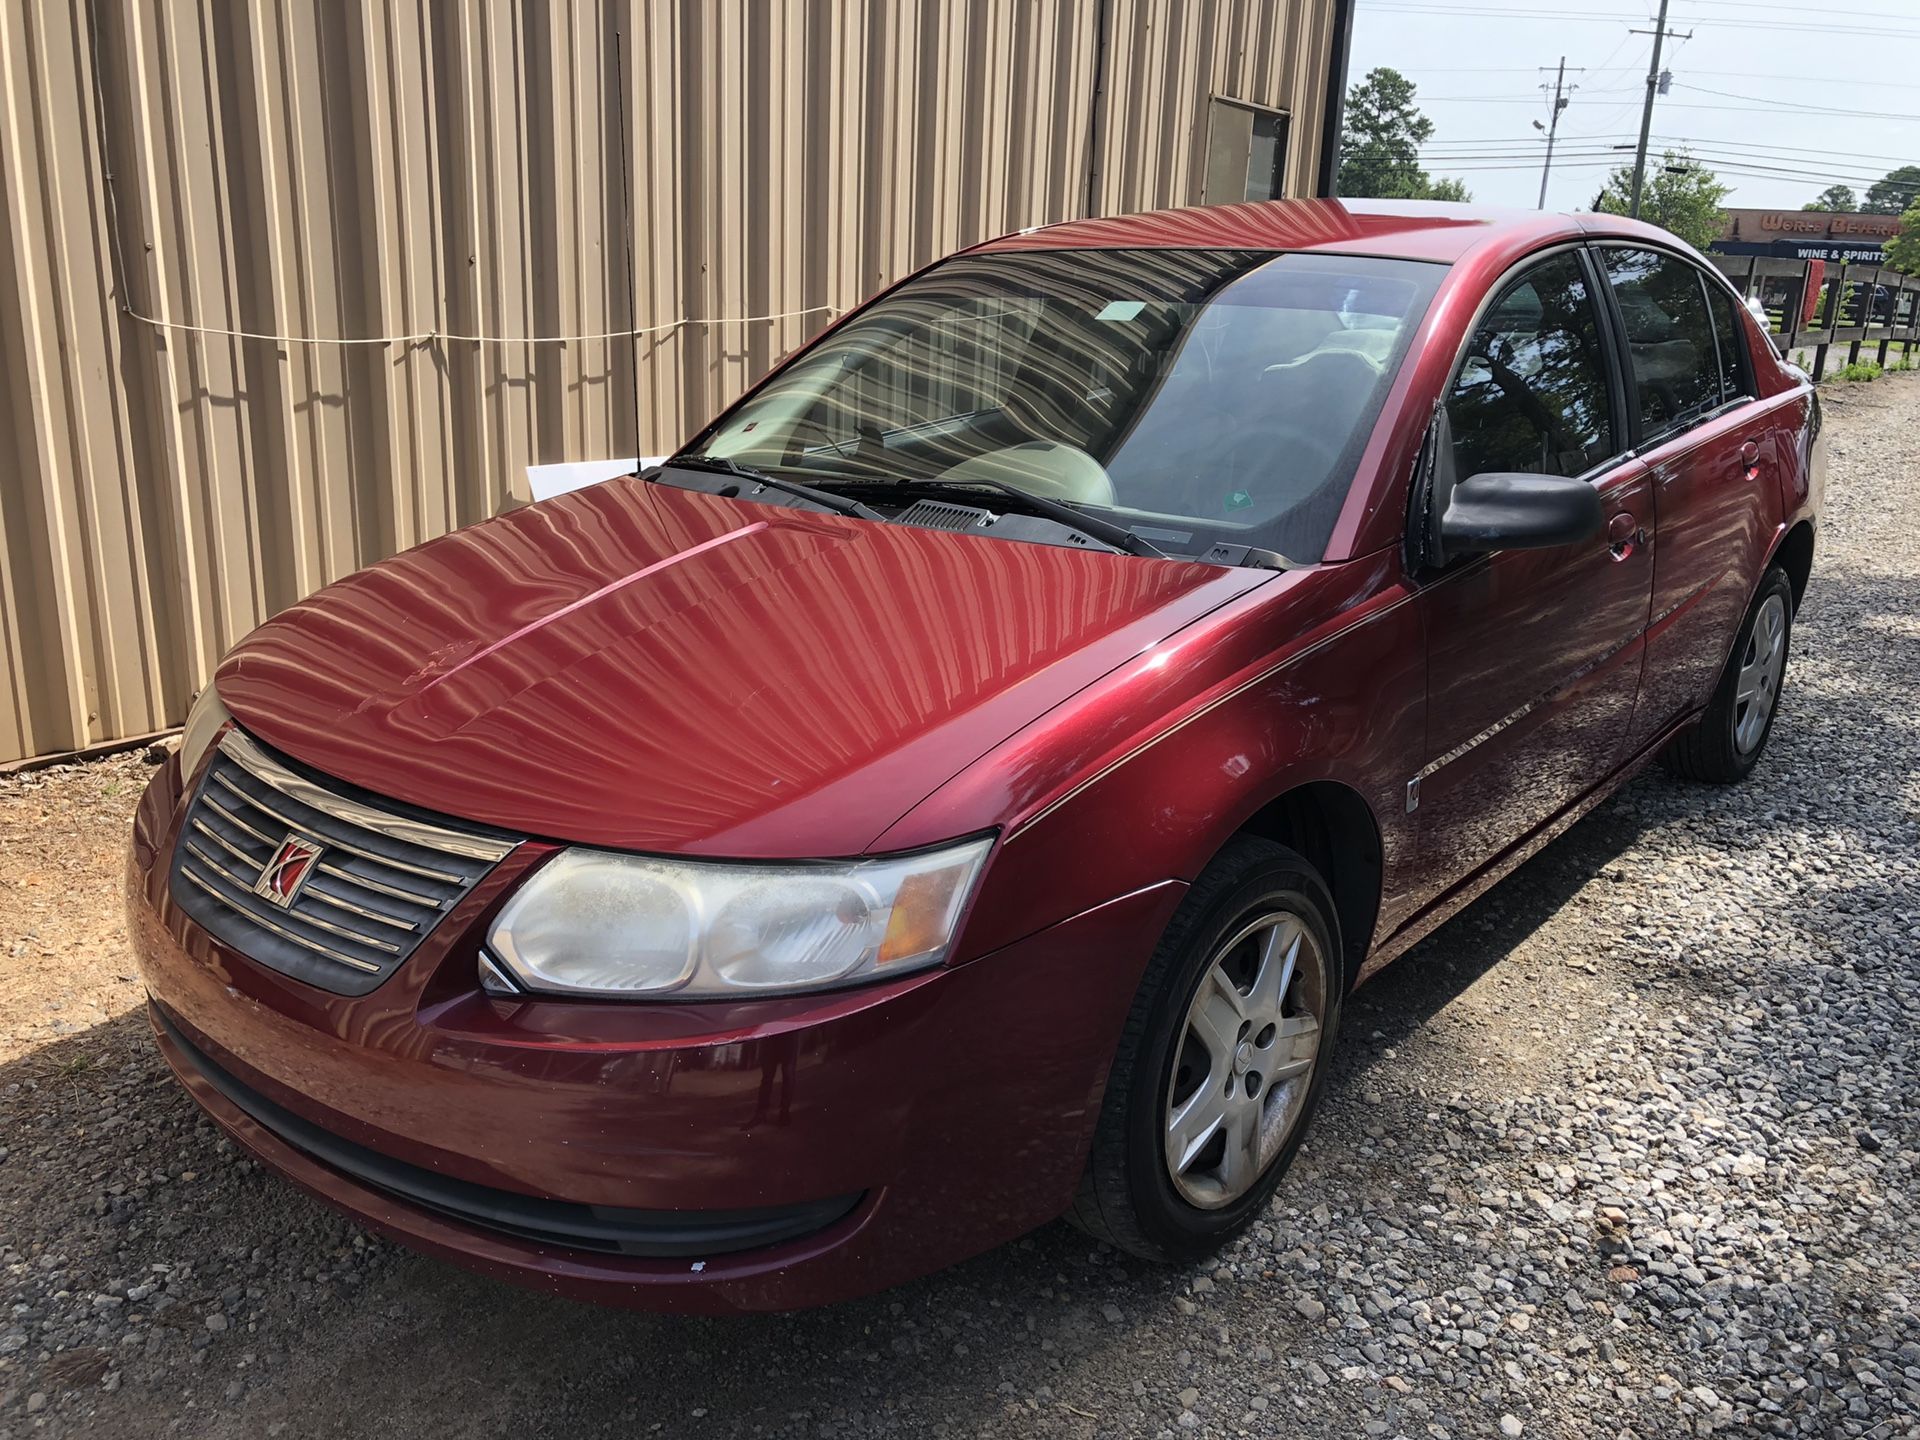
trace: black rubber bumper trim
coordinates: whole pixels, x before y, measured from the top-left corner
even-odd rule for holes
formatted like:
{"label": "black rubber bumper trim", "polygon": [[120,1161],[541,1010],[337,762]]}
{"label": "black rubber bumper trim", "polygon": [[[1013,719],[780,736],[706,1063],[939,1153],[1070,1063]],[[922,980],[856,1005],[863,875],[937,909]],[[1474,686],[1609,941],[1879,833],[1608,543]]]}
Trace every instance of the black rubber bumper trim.
{"label": "black rubber bumper trim", "polygon": [[188,1039],[157,1002],[149,1002],[156,1026],[195,1070],[227,1100],[279,1139],[360,1183],[436,1213],[479,1227],[550,1245],[633,1257],[674,1258],[713,1256],[766,1247],[815,1233],[850,1214],[862,1198],[857,1194],[792,1206],[724,1211],[662,1211],[593,1206],[538,1198],[443,1176],[350,1142],[293,1114],[226,1072]]}

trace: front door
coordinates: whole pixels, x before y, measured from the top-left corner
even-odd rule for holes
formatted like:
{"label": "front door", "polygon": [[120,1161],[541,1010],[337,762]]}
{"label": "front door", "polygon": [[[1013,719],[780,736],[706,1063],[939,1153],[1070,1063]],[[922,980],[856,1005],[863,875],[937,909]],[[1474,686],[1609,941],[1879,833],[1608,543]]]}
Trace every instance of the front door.
{"label": "front door", "polygon": [[1428,579],[1423,590],[1429,651],[1427,757],[1410,800],[1420,818],[1421,890],[1432,899],[1491,860],[1604,779],[1622,755],[1638,692],[1651,586],[1649,541],[1655,521],[1646,467],[1623,456],[1628,443],[1590,264],[1570,248],[1541,261],[1506,286],[1477,326],[1447,401],[1458,473],[1525,472],[1589,477],[1604,497],[1603,534],[1557,549],[1503,552],[1467,559]]}

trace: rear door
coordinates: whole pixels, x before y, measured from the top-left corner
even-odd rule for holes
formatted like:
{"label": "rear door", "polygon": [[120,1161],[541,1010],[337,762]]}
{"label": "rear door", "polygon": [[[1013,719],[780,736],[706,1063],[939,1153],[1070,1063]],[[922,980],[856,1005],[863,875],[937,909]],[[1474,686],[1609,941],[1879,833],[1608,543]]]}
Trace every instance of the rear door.
{"label": "rear door", "polygon": [[1430,658],[1427,757],[1409,798],[1421,820],[1421,890],[1431,898],[1478,869],[1604,779],[1616,762],[1632,723],[1651,585],[1646,539],[1654,521],[1646,471],[1630,457],[1614,340],[1591,259],[1574,246],[1545,256],[1507,282],[1476,324],[1447,400],[1458,474],[1525,472],[1587,477],[1604,496],[1603,534],[1557,549],[1503,552],[1466,559],[1423,581]]}
{"label": "rear door", "polygon": [[1644,682],[1629,745],[1636,750],[1708,699],[1742,618],[1769,536],[1769,501],[1776,487],[1774,437],[1754,400],[1751,365],[1730,292],[1691,260],[1649,247],[1608,244],[1596,248],[1624,333],[1637,446],[1650,471],[1658,537],[1652,553],[1652,598]]}

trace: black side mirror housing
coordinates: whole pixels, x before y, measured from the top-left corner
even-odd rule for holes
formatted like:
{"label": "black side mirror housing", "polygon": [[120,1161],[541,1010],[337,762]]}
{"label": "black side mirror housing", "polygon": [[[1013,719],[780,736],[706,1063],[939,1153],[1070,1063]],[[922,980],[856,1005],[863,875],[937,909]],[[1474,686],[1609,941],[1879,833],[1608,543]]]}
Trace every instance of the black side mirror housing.
{"label": "black side mirror housing", "polygon": [[1599,494],[1591,483],[1582,479],[1527,473],[1484,473],[1454,482],[1438,521],[1440,545],[1447,557],[1497,550],[1551,548],[1574,544],[1599,535],[1604,512]]}

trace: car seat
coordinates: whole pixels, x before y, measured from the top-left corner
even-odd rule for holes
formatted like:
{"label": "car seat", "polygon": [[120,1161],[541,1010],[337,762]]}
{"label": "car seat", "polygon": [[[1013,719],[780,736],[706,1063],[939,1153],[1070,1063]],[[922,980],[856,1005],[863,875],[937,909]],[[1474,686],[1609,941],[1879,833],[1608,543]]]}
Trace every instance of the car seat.
{"label": "car seat", "polygon": [[1110,507],[1115,503],[1114,487],[1108,473],[1093,456],[1075,446],[1053,441],[1035,440],[973,456],[943,472],[940,479],[957,483],[992,481],[1065,502]]}

